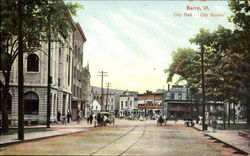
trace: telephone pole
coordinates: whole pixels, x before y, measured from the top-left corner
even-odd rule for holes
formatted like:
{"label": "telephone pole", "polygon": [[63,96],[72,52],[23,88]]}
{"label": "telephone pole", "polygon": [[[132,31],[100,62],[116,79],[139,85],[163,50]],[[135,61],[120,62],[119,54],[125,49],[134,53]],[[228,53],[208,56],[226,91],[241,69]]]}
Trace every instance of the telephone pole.
{"label": "telephone pole", "polygon": [[109,92],[109,88],[111,83],[108,82],[107,85],[107,90],[106,103],[106,111],[108,111],[107,106],[108,108],[108,100]]}
{"label": "telephone pole", "polygon": [[51,17],[50,13],[51,9],[49,7],[48,22],[48,67],[47,84],[47,120],[46,127],[49,128],[50,128],[50,122],[51,100],[51,84],[52,80],[51,73],[51,68],[50,70],[51,66],[50,62],[51,60],[51,25],[50,27],[51,21]]}
{"label": "telephone pole", "polygon": [[19,0],[18,3],[18,27],[17,31],[18,35],[18,139],[20,140],[24,140],[24,84],[23,67],[23,56],[24,46],[23,28],[23,8],[24,8],[23,4],[23,0]]}
{"label": "telephone pole", "polygon": [[201,72],[202,76],[201,74],[202,78],[202,117],[203,115],[202,119],[203,117],[202,122],[202,129],[203,131],[208,129],[207,128],[205,125],[205,116],[206,118],[205,113],[205,82],[204,67],[204,48],[202,44],[201,49]]}
{"label": "telephone pole", "polygon": [[102,74],[97,76],[101,76],[101,112],[103,109],[103,77],[105,76],[109,76],[105,74],[107,74],[107,72],[101,71],[102,72],[98,72],[98,73]]}

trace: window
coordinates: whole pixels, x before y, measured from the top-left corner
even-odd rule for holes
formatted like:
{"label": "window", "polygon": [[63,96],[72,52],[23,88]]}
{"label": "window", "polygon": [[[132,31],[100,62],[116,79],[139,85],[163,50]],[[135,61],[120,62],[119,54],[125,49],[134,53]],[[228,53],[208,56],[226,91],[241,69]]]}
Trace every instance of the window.
{"label": "window", "polygon": [[126,101],[126,107],[128,107],[128,101]]}
{"label": "window", "polygon": [[59,59],[61,62],[61,56],[62,58],[61,54],[62,56],[61,46],[59,49]]}
{"label": "window", "polygon": [[[4,69],[6,71],[8,67],[7,63],[10,58],[10,54],[6,53],[2,53],[4,54],[0,54],[1,55],[0,59],[1,57],[0,70],[1,71]],[[11,71],[11,68],[10,69]]]}
{"label": "window", "polygon": [[[12,102],[12,98],[10,93],[8,93],[7,96],[7,111],[10,115],[11,114]],[[0,113],[2,110],[0,106],[0,108]]]}
{"label": "window", "polygon": [[130,101],[130,107],[132,107],[132,101]]}
{"label": "window", "polygon": [[171,99],[174,100],[174,93],[171,93]]}
{"label": "window", "polygon": [[39,68],[39,59],[37,55],[35,54],[29,54],[27,60],[27,71],[30,72],[38,72]]}
{"label": "window", "polygon": [[37,115],[38,115],[39,101],[38,95],[34,92],[29,92],[25,94],[24,97],[24,114]]}
{"label": "window", "polygon": [[58,76],[58,86],[59,88],[61,84],[60,79]]}
{"label": "window", "polygon": [[178,99],[181,100],[182,100],[182,94],[178,94]]}
{"label": "window", "polygon": [[123,101],[121,101],[121,108],[123,108]]}

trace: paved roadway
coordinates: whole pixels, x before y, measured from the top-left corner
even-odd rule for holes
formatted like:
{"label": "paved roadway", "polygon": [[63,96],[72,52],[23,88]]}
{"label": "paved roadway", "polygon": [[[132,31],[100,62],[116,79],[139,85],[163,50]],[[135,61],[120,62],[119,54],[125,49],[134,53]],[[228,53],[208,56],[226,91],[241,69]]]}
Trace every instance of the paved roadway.
{"label": "paved roadway", "polygon": [[203,135],[203,133],[189,127],[185,127],[182,123],[178,124],[170,122],[165,126],[156,126],[156,121],[149,120],[145,121],[137,121],[119,120],[115,126],[90,128],[85,132],[69,135],[45,139],[4,147],[0,149],[0,154],[5,155],[34,155],[38,154],[67,155],[150,155],[148,156],[157,155],[171,155],[181,156],[188,155],[192,156],[196,155],[199,156],[204,155],[209,156],[220,155],[242,155],[231,148],[226,147],[223,143],[218,143],[210,138]]}

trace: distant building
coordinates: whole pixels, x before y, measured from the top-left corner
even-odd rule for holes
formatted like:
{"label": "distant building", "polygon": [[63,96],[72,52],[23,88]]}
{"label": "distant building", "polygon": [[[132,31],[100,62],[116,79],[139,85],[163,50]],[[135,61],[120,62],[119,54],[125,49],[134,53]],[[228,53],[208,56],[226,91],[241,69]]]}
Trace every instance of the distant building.
{"label": "distant building", "polygon": [[101,111],[101,107],[100,103],[96,100],[93,100],[91,104],[91,113],[96,114],[100,113]]}
{"label": "distant building", "polygon": [[139,115],[139,113],[137,107],[137,94],[134,92],[124,92],[124,94],[120,95],[120,100],[119,104],[120,102],[119,109],[119,117],[137,116]]}
{"label": "distant building", "polygon": [[82,69],[82,87],[83,91],[82,94],[83,92],[82,99],[82,104],[81,109],[83,110],[83,114],[84,116],[88,115],[88,111],[90,110],[91,94],[90,80],[91,76],[89,69],[89,64],[87,64],[87,66]]}
{"label": "distant building", "polygon": [[139,114],[143,116],[149,117],[153,117],[155,115],[160,115],[162,114],[163,102],[164,98],[164,94],[162,93],[154,93],[150,91],[146,91],[146,93],[142,94],[138,94],[138,100],[137,104],[138,104],[137,108],[139,109]]}
{"label": "distant building", "polygon": [[[113,89],[109,89],[108,95],[107,93],[107,89],[105,88],[103,88],[103,103],[102,110],[105,111],[114,112],[116,117],[117,115],[118,117],[119,107],[119,95],[123,94],[124,92],[124,90]],[[101,87],[91,86],[91,97],[90,101],[96,100],[101,104]],[[91,108],[92,108],[90,105],[90,110],[87,111],[90,112],[91,112]]]}
{"label": "distant building", "polygon": [[[185,87],[181,85],[173,85],[172,88],[167,91],[164,92],[164,97],[165,95],[163,109],[163,114],[169,118],[170,119],[186,119],[190,118],[195,119],[202,115],[202,106],[200,101],[196,101],[188,99],[188,89]],[[221,103],[208,101],[207,100],[205,109],[206,115],[206,116],[210,116],[208,112],[210,112],[217,108],[220,108],[224,105]]]}

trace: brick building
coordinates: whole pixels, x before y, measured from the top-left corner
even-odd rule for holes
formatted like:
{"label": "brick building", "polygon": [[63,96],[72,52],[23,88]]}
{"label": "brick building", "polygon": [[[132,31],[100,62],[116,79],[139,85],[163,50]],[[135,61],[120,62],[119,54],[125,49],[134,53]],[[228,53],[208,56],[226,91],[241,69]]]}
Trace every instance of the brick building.
{"label": "brick building", "polygon": [[147,93],[142,94],[138,94],[138,103],[137,101],[138,106],[137,107],[139,110],[140,115],[147,117],[153,117],[155,115],[161,115],[162,113],[163,106],[164,94],[162,93],[153,93],[149,91],[145,92]]}

